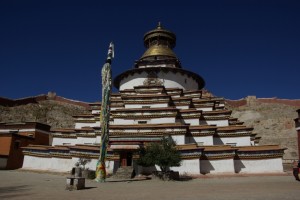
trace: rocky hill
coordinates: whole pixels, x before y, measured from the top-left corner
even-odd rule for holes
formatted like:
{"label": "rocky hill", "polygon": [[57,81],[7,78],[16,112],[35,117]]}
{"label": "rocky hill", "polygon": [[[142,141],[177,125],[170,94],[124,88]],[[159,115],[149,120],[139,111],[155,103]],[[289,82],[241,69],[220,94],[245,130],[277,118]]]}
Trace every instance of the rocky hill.
{"label": "rocky hill", "polygon": [[48,94],[44,94],[35,96],[18,99],[11,99],[0,97],[0,123],[15,122],[13,123],[21,122],[25,122],[32,121],[44,123],[51,125],[51,129],[62,128],[74,128],[74,122],[73,115],[85,114],[89,113],[88,109],[90,108],[88,103],[65,98],[63,97],[57,96],[55,92],[48,92]]}
{"label": "rocky hill", "polygon": [[253,133],[256,133],[258,137],[261,137],[259,144],[261,145],[268,144],[278,144],[282,147],[288,148],[285,152],[284,159],[297,159],[298,157],[297,132],[295,126],[294,119],[297,118],[297,114],[296,110],[300,108],[300,100],[287,100],[272,98],[268,99],[264,98],[258,99],[254,96],[250,96],[246,98],[238,101],[227,100],[226,103],[227,108],[232,110],[232,116],[237,118],[241,121],[246,122],[243,124],[254,128]]}
{"label": "rocky hill", "polygon": [[[297,159],[298,154],[297,139],[297,134],[295,127],[294,120],[297,116],[296,110],[300,108],[300,100],[283,100],[274,98],[272,99],[261,99],[253,97],[249,97],[239,100],[226,100],[226,107],[233,111],[232,116],[238,118],[248,126],[254,127],[254,133],[261,137],[260,144],[278,144],[289,149],[285,151],[284,159]],[[35,97],[26,98],[19,100],[11,100],[0,98],[0,122],[14,122],[35,121],[45,123],[51,125],[52,128],[74,128],[74,121],[72,117],[74,115],[88,113],[88,104],[83,102],[76,101],[59,97],[52,93],[46,95],[42,95]]]}

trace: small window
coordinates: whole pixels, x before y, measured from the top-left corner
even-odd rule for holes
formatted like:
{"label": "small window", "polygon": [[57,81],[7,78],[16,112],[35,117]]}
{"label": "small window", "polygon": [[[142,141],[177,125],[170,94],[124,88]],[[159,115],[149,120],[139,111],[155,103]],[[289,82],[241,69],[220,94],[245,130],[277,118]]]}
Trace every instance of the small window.
{"label": "small window", "polygon": [[147,121],[138,121],[138,124],[147,124]]}
{"label": "small window", "polygon": [[28,137],[33,137],[35,135],[32,134],[28,134]]}
{"label": "small window", "polygon": [[151,108],[151,106],[142,106],[142,108]]}
{"label": "small window", "polygon": [[236,146],[237,143],[226,143],[226,145],[235,146]]}
{"label": "small window", "polygon": [[197,142],[197,146],[204,146],[204,142]]}
{"label": "small window", "polygon": [[71,145],[71,143],[63,143],[63,145]]}

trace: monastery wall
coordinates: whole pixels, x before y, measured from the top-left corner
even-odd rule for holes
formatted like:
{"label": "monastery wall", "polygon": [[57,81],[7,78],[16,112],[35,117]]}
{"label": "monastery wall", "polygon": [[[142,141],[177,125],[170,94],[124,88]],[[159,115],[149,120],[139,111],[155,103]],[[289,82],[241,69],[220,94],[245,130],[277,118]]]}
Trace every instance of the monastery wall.
{"label": "monastery wall", "polygon": [[99,144],[101,140],[101,136],[91,137],[82,137],[78,136],[77,138],[69,138],[53,137],[52,144],[52,146],[59,145],[68,145],[85,144]]}
{"label": "monastery wall", "polygon": [[238,107],[246,105],[250,106],[251,105],[255,105],[258,103],[267,103],[282,104],[291,106],[300,107],[300,99],[293,100],[287,99],[269,98],[257,98],[254,96],[249,96],[243,99],[237,100],[231,100],[227,99],[225,100],[227,104],[233,107]]}
{"label": "monastery wall", "polygon": [[282,173],[283,171],[282,159],[280,158],[275,158],[271,159],[253,160],[235,160],[234,164],[235,164],[236,173]]}
{"label": "monastery wall", "polygon": [[181,165],[180,167],[171,167],[170,170],[177,171],[181,174],[187,174],[194,175],[199,174],[200,170],[200,160],[198,159],[189,159],[185,160],[182,160]]}
{"label": "monastery wall", "polygon": [[93,127],[99,127],[100,125],[100,121],[95,121],[97,122],[89,122],[91,123],[83,122],[76,122],[75,125],[75,129],[81,129],[83,127],[88,127],[86,126]]}
{"label": "monastery wall", "polygon": [[209,111],[213,111],[213,108],[211,107],[207,107],[209,108],[196,108],[196,110]]}
{"label": "monastery wall", "polygon": [[175,141],[177,145],[181,145],[185,144],[185,135],[173,135],[171,136],[174,141]]}
{"label": "monastery wall", "polygon": [[90,108],[89,104],[85,102],[77,101],[69,99],[62,97],[58,96],[57,97],[55,93],[49,92],[48,95],[41,95],[30,97],[18,99],[15,99],[15,100],[2,97],[0,97],[0,105],[4,106],[8,106],[10,107],[15,106],[24,105],[32,103],[37,103],[41,101],[52,100],[59,102],[71,104],[84,107],[88,109]]}
{"label": "monastery wall", "polygon": [[53,137],[52,142],[52,146],[59,145],[65,145],[69,144],[70,145],[74,145],[78,143],[80,141],[77,141],[77,138],[67,138]]}
{"label": "monastery wall", "polygon": [[231,100],[227,99],[225,100],[227,104],[233,107],[238,107],[242,106],[247,105],[247,101],[245,99],[235,100]]}
{"label": "monastery wall", "polygon": [[200,125],[210,125],[223,126],[227,126],[229,125],[228,120],[200,120]]}
{"label": "monastery wall", "polygon": [[140,121],[146,121],[148,125],[149,124],[162,124],[171,123],[175,123],[176,121],[175,117],[164,117],[160,118],[144,119],[125,119],[115,118],[113,122],[110,124],[119,125],[124,125],[139,124]]}
{"label": "monastery wall", "polygon": [[125,108],[127,109],[128,108],[142,108],[144,106],[150,106],[150,108],[163,108],[168,107],[168,103],[156,103],[151,104],[125,104]]}
{"label": "monastery wall", "polygon": [[22,168],[24,169],[37,170],[50,170],[50,166],[48,165],[51,163],[51,159],[53,158],[45,157],[38,157],[26,155],[24,157],[23,164]]}
{"label": "monastery wall", "polygon": [[[25,155],[22,169],[35,170],[53,171],[58,172],[70,172],[73,167],[74,167],[76,162],[78,162],[79,158],[78,157],[68,158],[60,158],[54,157],[50,158],[46,157],[37,157],[33,156]],[[118,161],[106,161],[106,167],[107,173],[111,174],[117,170],[116,166],[119,166]],[[88,162],[85,167],[91,169],[89,170],[94,170],[96,169],[97,159],[91,159],[91,162]]]}
{"label": "monastery wall", "polygon": [[73,158],[62,158],[52,157],[49,164],[49,169],[51,169],[51,171],[62,172],[66,172],[71,170],[74,165],[75,167],[76,160],[75,163]]}
{"label": "monastery wall", "polygon": [[196,118],[192,119],[183,119],[184,121],[184,123],[192,125],[199,125],[200,124],[200,120]]}
{"label": "monastery wall", "polygon": [[192,137],[188,137],[189,139],[187,143],[197,143],[199,144],[204,143],[201,145],[214,145],[213,136],[196,136]]}
{"label": "monastery wall", "polygon": [[213,138],[214,144],[215,145],[231,145],[235,144],[235,146],[249,146],[251,145],[251,141],[250,136],[245,136],[241,137],[215,137]]}
{"label": "monastery wall", "polygon": [[[97,142],[97,138],[95,137],[82,137],[78,136],[77,139],[78,143],[79,142],[80,140],[81,144],[92,144],[90,145],[97,143],[100,143],[100,140]],[[79,143],[76,144],[80,144],[80,143]]]}
{"label": "monastery wall", "polygon": [[[185,105],[187,106],[174,106],[178,109],[189,109],[189,105]],[[199,110],[201,109],[196,109]]]}
{"label": "monastery wall", "polygon": [[218,160],[201,160],[200,163],[200,173],[202,174],[206,174],[211,173],[209,174],[227,173],[234,173],[234,163],[233,159],[222,159]]}

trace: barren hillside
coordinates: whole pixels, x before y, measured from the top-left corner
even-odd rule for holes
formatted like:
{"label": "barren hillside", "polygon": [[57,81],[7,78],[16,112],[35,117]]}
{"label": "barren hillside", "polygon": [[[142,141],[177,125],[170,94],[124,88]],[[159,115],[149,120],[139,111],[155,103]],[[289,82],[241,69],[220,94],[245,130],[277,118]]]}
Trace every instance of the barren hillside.
{"label": "barren hillside", "polygon": [[74,128],[74,120],[71,116],[86,113],[89,111],[85,107],[57,101],[53,100],[46,100],[44,101],[40,101],[36,103],[30,103],[28,104],[9,107],[0,105],[0,122],[16,122],[35,121],[48,124],[53,128]]}
{"label": "barren hillside", "polygon": [[245,122],[245,125],[252,127],[254,127],[253,133],[257,133],[257,136],[261,137],[259,145],[268,144],[278,144],[282,147],[288,148],[285,152],[284,159],[297,159],[298,154],[297,137],[297,133],[295,129],[294,119],[298,116],[296,110],[300,108],[298,105],[300,101],[292,100],[285,100],[287,101],[270,99],[273,101],[266,101],[266,99],[257,99],[254,97],[249,97],[243,100],[246,105],[232,106],[230,101],[227,101],[227,107],[233,111],[232,116],[237,118],[241,121]]}

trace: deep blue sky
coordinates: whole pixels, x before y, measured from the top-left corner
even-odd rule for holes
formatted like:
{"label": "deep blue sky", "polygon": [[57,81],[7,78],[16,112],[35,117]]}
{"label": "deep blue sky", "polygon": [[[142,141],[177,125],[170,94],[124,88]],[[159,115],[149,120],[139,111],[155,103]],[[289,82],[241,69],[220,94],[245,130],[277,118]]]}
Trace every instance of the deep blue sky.
{"label": "deep blue sky", "polygon": [[115,58],[113,62],[113,77],[124,71],[133,67],[134,60],[139,59],[145,50],[143,46],[143,37],[144,33],[156,27],[159,20],[166,29],[173,31],[177,36],[177,45],[174,50],[185,69],[198,73],[206,80],[206,88],[216,95],[231,99],[239,99],[251,94],[260,97],[272,97],[296,99],[300,99],[299,85],[300,77],[300,5],[299,1],[290,1],[286,0],[278,1],[249,0],[241,1],[200,1],[194,4],[187,1],[175,5],[173,0],[168,2],[156,1],[127,1],[123,3],[116,1],[56,1],[21,1],[1,0],[0,7],[0,96],[10,98],[19,98],[41,94],[45,94],[49,91],[55,91],[58,95],[82,101],[92,102],[101,100],[101,77],[100,72],[106,56],[109,42],[113,41],[115,45]]}

